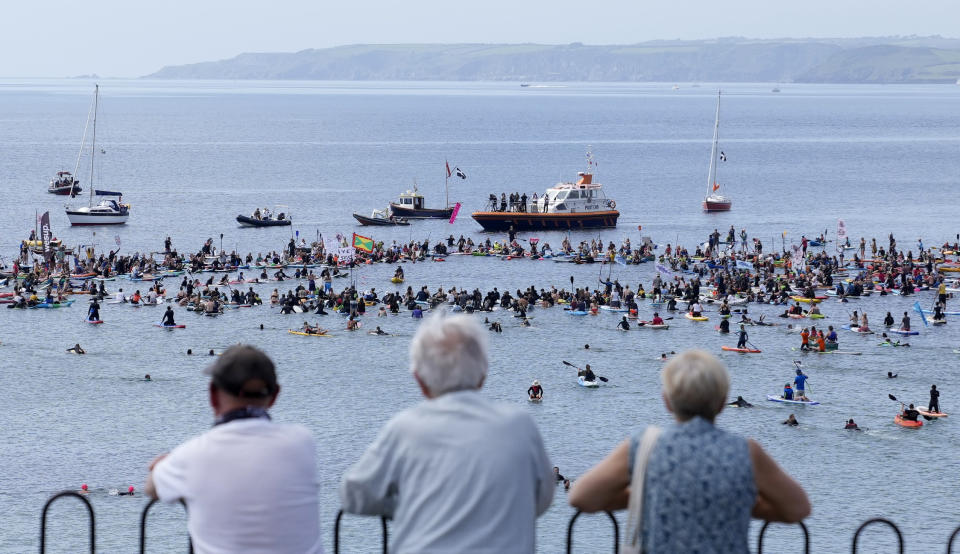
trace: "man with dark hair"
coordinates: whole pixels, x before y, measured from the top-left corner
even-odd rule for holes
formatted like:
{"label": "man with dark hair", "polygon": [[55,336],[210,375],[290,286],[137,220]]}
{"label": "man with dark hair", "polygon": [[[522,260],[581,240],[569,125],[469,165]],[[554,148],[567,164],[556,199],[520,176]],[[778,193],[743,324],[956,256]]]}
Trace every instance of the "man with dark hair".
{"label": "man with dark hair", "polygon": [[209,401],[215,415],[214,428],[191,439],[152,461],[146,484],[146,494],[166,502],[185,500],[188,509],[188,530],[197,552],[227,552],[322,553],[318,504],[315,443],[310,431],[300,425],[272,423],[268,410],[275,402],[280,390],[273,363],[263,352],[250,346],[238,345],[227,349],[204,373],[210,376]]}

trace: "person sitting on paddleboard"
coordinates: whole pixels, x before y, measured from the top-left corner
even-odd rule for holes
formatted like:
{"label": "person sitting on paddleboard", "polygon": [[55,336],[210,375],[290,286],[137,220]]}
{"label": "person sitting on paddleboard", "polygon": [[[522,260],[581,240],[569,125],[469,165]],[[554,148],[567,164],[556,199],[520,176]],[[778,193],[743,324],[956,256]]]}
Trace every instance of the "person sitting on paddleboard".
{"label": "person sitting on paddleboard", "polygon": [[140,303],[141,299],[141,294],[139,290],[136,290],[133,296],[131,297],[130,302],[134,304],[136,304]]}
{"label": "person sitting on paddleboard", "polygon": [[174,319],[174,313],[172,307],[168,306],[164,314],[163,319],[161,323],[164,326],[176,326]]}
{"label": "person sitting on paddleboard", "polygon": [[796,375],[794,379],[794,384],[796,385],[795,392],[795,399],[804,401],[808,401],[808,399],[805,395],[805,384],[808,378],[802,371],[801,369],[797,368],[796,371]]}
{"label": "person sitting on paddleboard", "polygon": [[794,414],[790,414],[787,419],[781,423],[787,425],[792,426],[796,426],[800,425]]}
{"label": "person sitting on paddleboard", "polygon": [[535,399],[540,400],[543,396],[543,390],[540,384],[539,380],[534,380],[530,388],[529,386],[527,393],[530,399]]}
{"label": "person sitting on paddleboard", "polygon": [[838,340],[838,336],[832,325],[828,327],[828,333],[825,340],[829,343],[836,344]]}
{"label": "person sitting on paddleboard", "polygon": [[664,324],[664,320],[659,316],[658,312],[654,312],[652,321],[650,322],[654,325],[662,325]]}
{"label": "person sitting on paddleboard", "polygon": [[698,301],[696,301],[691,305],[690,310],[691,315],[695,317],[702,317],[702,307]]}
{"label": "person sitting on paddleboard", "polygon": [[919,411],[916,410],[913,404],[910,404],[909,407],[904,409],[901,414],[901,419],[908,421],[918,421],[919,415]]}
{"label": "person sitting on paddleboard", "polygon": [[352,331],[358,329],[360,325],[359,326],[359,321],[356,320],[353,315],[350,315],[348,320],[347,323],[347,327],[346,327],[348,331]]}
{"label": "person sitting on paddleboard", "polygon": [[395,272],[394,277],[396,279],[404,280],[404,272],[402,266],[398,266]]}
{"label": "person sitting on paddleboard", "polygon": [[933,320],[938,321],[945,320],[945,315],[943,311],[943,307],[941,303],[937,302],[934,307]]}
{"label": "person sitting on paddleboard", "polygon": [[820,312],[819,308],[817,304],[813,304],[811,308],[808,313],[810,315],[820,315]]}
{"label": "person sitting on paddleboard", "polygon": [[748,334],[745,329],[745,327],[742,323],[740,326],[738,342],[736,348],[741,349],[746,348],[746,344],[748,339]]}
{"label": "person sitting on paddleboard", "polygon": [[742,407],[753,407],[753,405],[741,397],[743,396],[738,396],[736,400],[727,404],[731,406]]}
{"label": "person sitting on paddleboard", "polygon": [[626,316],[623,316],[621,320],[618,324],[618,328],[619,328],[627,332],[630,328],[629,322],[627,320]]}
{"label": "person sitting on paddleboard", "polygon": [[721,316],[730,315],[731,311],[729,306],[726,300],[724,300],[720,308],[719,309],[719,313]]}
{"label": "person sitting on paddleboard", "polygon": [[936,385],[932,385],[930,392],[930,397],[928,405],[928,412],[938,413],[940,412],[939,403],[939,398],[940,394],[936,387]]}
{"label": "person sitting on paddleboard", "polygon": [[71,352],[77,354],[85,354],[85,352],[81,347],[79,344],[75,344],[75,346],[68,349],[67,348],[67,352]]}
{"label": "person sitting on paddleboard", "polygon": [[859,431],[860,429],[859,427],[855,422],[851,417],[845,425],[844,429],[847,430],[855,430]]}
{"label": "person sitting on paddleboard", "polygon": [[591,369],[589,364],[586,364],[585,369],[578,369],[578,377],[584,377],[584,380],[588,382],[592,382],[596,381],[596,377],[594,373]]}
{"label": "person sitting on paddleboard", "polygon": [[910,317],[908,316],[908,312],[904,312],[903,319],[902,317],[901,322],[900,329],[903,331],[910,331]]}
{"label": "person sitting on paddleboard", "polygon": [[783,393],[781,398],[787,400],[794,400],[794,395],[793,390],[790,383],[786,383],[784,387]]}
{"label": "person sitting on paddleboard", "polygon": [[100,307],[99,303],[94,299],[89,307],[88,318],[89,321],[99,321],[100,319],[99,309]]}
{"label": "person sitting on paddleboard", "polygon": [[867,314],[864,312],[861,316],[861,320],[859,332],[865,333],[870,331],[869,327],[868,322]]}

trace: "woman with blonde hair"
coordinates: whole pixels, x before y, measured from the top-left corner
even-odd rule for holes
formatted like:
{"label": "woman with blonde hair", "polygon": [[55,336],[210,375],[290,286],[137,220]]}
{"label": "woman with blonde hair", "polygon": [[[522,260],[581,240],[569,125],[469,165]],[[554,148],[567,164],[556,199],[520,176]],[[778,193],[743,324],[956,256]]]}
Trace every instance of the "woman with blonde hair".
{"label": "woman with blonde hair", "polygon": [[748,552],[747,534],[751,517],[772,521],[797,522],[808,516],[811,508],[805,492],[756,442],[727,432],[714,425],[714,420],[726,403],[730,377],[721,362],[707,352],[694,350],[683,353],[669,362],[662,372],[663,398],[667,410],[673,413],[676,423],[663,429],[651,426],[621,443],[603,460],[574,483],[569,496],[570,505],[587,512],[630,508],[623,545],[626,552]]}

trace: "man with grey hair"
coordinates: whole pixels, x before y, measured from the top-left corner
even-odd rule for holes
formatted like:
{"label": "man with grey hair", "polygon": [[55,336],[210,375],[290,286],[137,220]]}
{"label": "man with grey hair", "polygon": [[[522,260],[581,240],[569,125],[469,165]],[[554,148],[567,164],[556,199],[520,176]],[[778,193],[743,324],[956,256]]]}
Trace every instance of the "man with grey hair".
{"label": "man with grey hair", "polygon": [[488,370],[486,332],[471,316],[439,314],[425,321],[414,336],[410,350],[411,371],[426,400],[394,416],[355,464],[344,473],[339,495],[344,511],[351,513],[388,516],[394,519],[392,552],[535,552],[535,519],[549,507],[554,493],[552,466],[545,452],[541,436],[530,415],[516,406],[491,402],[479,394]]}

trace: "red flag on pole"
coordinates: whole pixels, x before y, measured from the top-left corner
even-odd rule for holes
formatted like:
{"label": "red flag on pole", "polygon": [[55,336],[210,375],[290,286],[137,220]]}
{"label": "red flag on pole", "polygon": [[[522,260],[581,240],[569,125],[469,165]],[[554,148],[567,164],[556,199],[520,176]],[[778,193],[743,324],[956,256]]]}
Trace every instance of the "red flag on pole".
{"label": "red flag on pole", "polygon": [[450,168],[449,165],[448,161],[445,161],[447,177],[451,177],[452,173]]}

